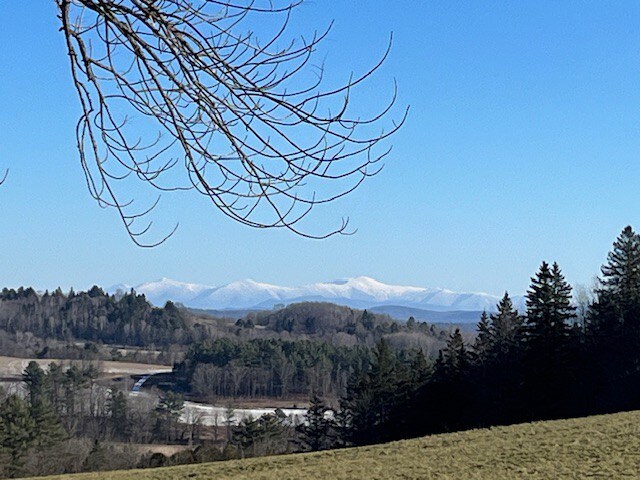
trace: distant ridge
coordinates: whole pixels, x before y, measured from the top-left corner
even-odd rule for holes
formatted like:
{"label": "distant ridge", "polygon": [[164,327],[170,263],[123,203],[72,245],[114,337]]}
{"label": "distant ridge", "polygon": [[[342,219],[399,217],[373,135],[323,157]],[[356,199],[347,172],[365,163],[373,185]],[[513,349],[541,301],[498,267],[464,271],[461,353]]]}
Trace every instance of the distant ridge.
{"label": "distant ridge", "polygon": [[[367,308],[396,317],[414,316],[418,320],[427,320],[424,316],[432,316],[431,321],[445,322],[447,318],[457,321],[471,321],[471,317],[477,322],[477,315],[483,310],[494,311],[499,298],[485,293],[460,293],[445,289],[408,286],[389,285],[369,277],[362,276],[327,282],[322,282],[296,287],[285,287],[259,282],[249,279],[241,280],[217,287],[176,281],[166,278],[141,284],[134,287],[124,284],[115,285],[107,290],[112,294],[119,290],[134,290],[145,295],[149,301],[155,305],[162,306],[169,300],[193,308],[211,310],[258,310],[271,309],[275,306],[308,301],[324,301],[356,308]],[[514,303],[518,308],[523,306],[523,297],[514,297]],[[447,312],[449,315],[435,315],[439,312]]]}

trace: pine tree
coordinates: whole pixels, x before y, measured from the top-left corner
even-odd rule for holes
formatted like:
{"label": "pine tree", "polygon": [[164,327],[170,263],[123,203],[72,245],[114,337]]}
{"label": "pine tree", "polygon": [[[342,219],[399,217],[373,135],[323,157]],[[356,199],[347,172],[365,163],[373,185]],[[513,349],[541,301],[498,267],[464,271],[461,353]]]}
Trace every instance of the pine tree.
{"label": "pine tree", "polygon": [[513,303],[506,291],[503,297],[498,304],[498,310],[497,314],[491,314],[491,334],[496,355],[506,355],[517,347],[522,331],[523,319],[513,307]]}
{"label": "pine tree", "polygon": [[231,442],[240,449],[243,459],[249,451],[253,452],[255,444],[259,441],[262,435],[262,430],[259,419],[255,419],[250,416],[243,418],[238,425],[232,428],[232,438]]}
{"label": "pine tree", "polygon": [[565,280],[556,262],[550,269],[547,262],[543,262],[536,276],[531,278],[532,282],[526,297],[527,310],[526,325],[527,338],[530,343],[543,342],[557,342],[561,339],[568,336],[569,330],[568,321],[575,318],[575,308],[571,304],[571,287]]}
{"label": "pine tree", "polygon": [[445,349],[442,349],[436,362],[434,374],[425,390],[422,406],[427,412],[424,420],[427,430],[434,432],[455,430],[466,424],[466,418],[468,414],[470,388],[469,381],[469,375],[472,365],[470,361],[470,356],[459,329],[455,329],[449,338]]}
{"label": "pine tree", "polygon": [[592,384],[599,383],[599,391],[606,392],[603,403],[626,409],[638,408],[637,400],[630,402],[629,398],[640,398],[640,236],[628,225],[614,242],[612,250],[608,255],[606,264],[602,266],[602,279],[596,293],[597,299],[591,307],[588,314],[588,343],[591,353],[591,374],[589,379]]}
{"label": "pine tree", "polygon": [[305,422],[295,427],[300,436],[300,443],[303,449],[307,451],[317,451],[326,449],[332,447],[334,434],[332,420],[327,418],[327,413],[331,411],[325,404],[323,400],[314,392],[310,400],[310,406],[305,415]]}
{"label": "pine tree", "polygon": [[473,348],[474,370],[469,379],[469,388],[473,389],[472,401],[467,403],[466,410],[476,412],[471,415],[481,425],[491,424],[502,419],[509,421],[513,418],[514,395],[521,380],[521,351],[518,347],[522,334],[522,326],[523,320],[514,309],[510,296],[506,292],[497,305],[497,312],[488,316],[484,313],[478,326],[478,335]]}
{"label": "pine tree", "polygon": [[640,327],[640,235],[636,234],[631,227],[627,225],[618,237],[607,257],[607,263],[601,267],[602,275],[601,288],[596,291],[598,300],[593,307],[590,317],[590,330],[607,335],[621,334],[620,329],[636,335]]}
{"label": "pine tree", "polygon": [[525,328],[525,356],[524,399],[527,411],[534,417],[552,417],[560,415],[569,407],[569,397],[571,386],[571,374],[572,368],[570,328],[568,322],[575,317],[575,308],[571,304],[571,288],[565,280],[556,262],[551,268],[547,263],[543,262],[527,293],[527,314]]}
{"label": "pine tree", "polygon": [[23,373],[22,378],[26,385],[28,390],[29,400],[30,404],[33,405],[42,400],[47,393],[47,383],[46,374],[36,361],[31,361],[25,369]]}
{"label": "pine tree", "polygon": [[440,367],[444,369],[444,373],[449,380],[456,379],[466,374],[469,366],[469,355],[465,345],[459,328],[456,328],[453,334],[451,334],[446,347],[442,352],[442,363]]}
{"label": "pine tree", "polygon": [[626,226],[613,244],[613,250],[608,254],[607,263],[602,267],[603,281],[603,286],[618,297],[621,304],[625,306],[636,304],[640,301],[640,236],[634,232],[631,226]]}
{"label": "pine tree", "polygon": [[126,436],[128,432],[128,412],[127,399],[124,393],[113,386],[109,391],[109,395],[107,399],[107,413],[109,414],[115,433],[121,436]]}
{"label": "pine tree", "polygon": [[406,387],[409,377],[406,367],[402,365],[386,341],[382,338],[374,351],[374,357],[368,371],[354,374],[349,383],[346,394],[341,400],[341,404],[343,423],[343,431],[346,441],[358,445],[373,443],[387,439],[391,434],[390,418],[392,414],[405,398]]}
{"label": "pine tree", "polygon": [[422,350],[418,349],[415,353],[410,365],[411,386],[411,390],[416,391],[420,389],[428,380],[431,372],[431,368]]}
{"label": "pine tree", "polygon": [[184,398],[182,394],[168,390],[161,399],[156,409],[156,423],[155,430],[158,435],[162,435],[164,433],[166,440],[169,441],[173,431],[177,425],[180,416],[184,409]]}
{"label": "pine tree", "polygon": [[494,343],[493,336],[489,322],[489,317],[484,310],[477,326],[477,335],[472,350],[473,359],[476,364],[481,365],[485,364],[490,358]]}
{"label": "pine tree", "polygon": [[35,445],[40,448],[44,448],[52,445],[62,440],[66,435],[58,415],[50,400],[51,387],[48,375],[44,371],[35,361],[31,361],[25,369],[22,380],[26,383],[29,394],[29,408],[30,414],[36,425],[34,441]]}
{"label": "pine tree", "polygon": [[35,422],[31,416],[28,403],[16,395],[11,395],[4,400],[0,405],[0,448],[9,454],[10,463],[7,467],[9,476],[13,477],[19,473],[23,463],[23,459],[29,449],[33,444],[36,434],[36,426]]}

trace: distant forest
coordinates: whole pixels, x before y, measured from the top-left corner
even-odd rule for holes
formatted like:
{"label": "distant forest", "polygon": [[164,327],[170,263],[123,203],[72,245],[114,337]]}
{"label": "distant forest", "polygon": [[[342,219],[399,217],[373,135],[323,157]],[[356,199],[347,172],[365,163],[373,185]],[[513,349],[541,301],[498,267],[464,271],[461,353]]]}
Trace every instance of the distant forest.
{"label": "distant forest", "polygon": [[[27,395],[0,393],[0,458],[5,461],[2,473],[11,476],[175,464],[369,444],[435,433],[503,424],[640,409],[640,236],[627,226],[613,244],[590,302],[576,306],[572,301],[572,290],[557,263],[542,262],[526,293],[526,312],[516,311],[507,292],[494,313],[481,315],[475,336],[465,338],[458,329],[449,334],[413,320],[400,324],[382,316],[327,304],[303,304],[233,320],[198,317],[171,304],[156,309],[132,292],[118,299],[95,288],[85,293],[38,295],[31,290],[4,290],[0,304],[0,319],[4,341],[17,334],[47,343],[46,337],[68,342],[87,341],[80,350],[100,356],[101,342],[130,340],[144,347],[147,340],[179,350],[181,356],[174,366],[173,385],[194,397],[215,401],[231,398],[309,396],[309,408],[303,423],[294,424],[281,412],[231,423],[232,408],[225,413],[228,423],[223,433],[195,422],[179,423],[184,407],[184,396],[168,388],[157,403],[142,408],[117,389],[96,388],[94,370],[51,366],[45,371],[32,361],[23,374]],[[122,447],[123,442],[151,442],[183,445],[188,448],[168,458],[161,454],[141,457]],[[434,358],[426,354],[446,337]]]}
{"label": "distant forest", "polygon": [[335,400],[346,391],[348,380],[354,372],[365,369],[371,358],[373,347],[383,338],[405,357],[418,350],[434,360],[445,345],[449,332],[412,319],[405,323],[398,322],[387,316],[325,303],[308,303],[294,304],[278,310],[252,313],[235,320],[197,314],[168,302],[161,308],[151,306],[144,296],[132,291],[121,296],[108,295],[97,286],[88,291],[64,293],[60,290],[38,294],[31,288],[5,289],[0,292],[0,347],[5,355],[47,358],[101,360],[123,360],[175,364],[174,388],[200,399],[212,401],[221,397],[307,397],[311,392]]}
{"label": "distant forest", "polygon": [[153,307],[144,296],[133,291],[119,296],[106,294],[101,288],[95,286],[86,292],[63,292],[59,289],[39,294],[32,288],[4,289],[0,292],[0,330],[12,334],[27,333],[44,340],[51,339],[70,342],[81,340],[89,342],[151,348],[184,345],[215,338],[266,339],[296,340],[300,339],[324,341],[340,346],[373,345],[384,336],[396,348],[420,348],[435,356],[446,337],[446,331],[429,324],[410,319],[407,324],[393,320],[387,314],[378,314],[322,302],[313,302],[294,304],[278,310],[250,313],[239,319],[218,318],[180,308],[170,301],[162,308]]}

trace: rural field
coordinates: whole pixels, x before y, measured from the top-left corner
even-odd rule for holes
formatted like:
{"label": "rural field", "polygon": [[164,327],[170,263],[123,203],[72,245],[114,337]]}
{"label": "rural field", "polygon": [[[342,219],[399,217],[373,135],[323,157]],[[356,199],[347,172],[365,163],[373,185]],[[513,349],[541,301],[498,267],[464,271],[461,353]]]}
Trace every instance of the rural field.
{"label": "rural field", "polygon": [[156,469],[71,475],[48,478],[87,480],[93,479],[116,480],[142,479],[153,480],[205,479],[254,480],[345,479],[487,479],[624,478],[638,478],[640,470],[640,411],[576,419],[541,422],[439,435],[373,446],[306,454],[299,454]]}
{"label": "rural field", "polygon": [[0,356],[0,377],[8,377],[21,378],[24,371],[30,362],[34,361],[42,368],[47,368],[50,363],[58,363],[64,365],[75,365],[80,367],[88,365],[95,365],[103,376],[126,375],[146,375],[165,372],[171,372],[173,368],[169,365],[158,365],[141,363],[97,360],[77,360],[55,359],[20,358],[14,357]]}

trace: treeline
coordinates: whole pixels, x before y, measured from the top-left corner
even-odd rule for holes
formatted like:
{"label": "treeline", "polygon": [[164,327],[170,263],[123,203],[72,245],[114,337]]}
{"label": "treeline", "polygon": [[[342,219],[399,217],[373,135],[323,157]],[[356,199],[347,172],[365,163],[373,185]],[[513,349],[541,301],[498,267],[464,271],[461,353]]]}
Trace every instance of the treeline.
{"label": "treeline", "polygon": [[448,333],[411,318],[404,325],[385,316],[331,304],[310,302],[292,305],[275,312],[259,312],[237,321],[236,325],[244,330],[270,331],[279,335],[274,338],[219,338],[194,344],[186,353],[185,360],[176,366],[174,373],[184,389],[197,397],[211,401],[224,397],[238,398],[303,396],[307,397],[313,392],[324,398],[334,400],[345,394],[349,380],[355,373],[365,371],[372,357],[372,348],[382,339],[403,359],[411,358],[417,350],[425,357],[435,359],[440,348],[444,347]]}
{"label": "treeline", "polygon": [[0,389],[0,478],[154,466],[159,462],[157,456],[145,455],[129,445],[134,444],[168,443],[173,444],[201,443],[202,427],[199,423],[179,424],[179,418],[184,408],[184,398],[179,394],[169,391],[159,400],[142,397],[134,399],[116,388],[106,388],[97,381],[99,371],[92,365],[66,367],[52,362],[45,371],[33,360],[24,371],[22,378],[25,388],[11,394]]}
{"label": "treeline", "polygon": [[152,307],[143,295],[139,295],[132,291],[119,298],[105,294],[99,287],[95,286],[88,291],[76,293],[72,290],[66,294],[59,289],[39,295],[31,288],[3,289],[0,295],[0,329],[10,333],[29,332],[40,338],[70,341],[77,339],[108,344],[123,344],[135,346],[164,346],[172,344],[188,344],[206,337],[207,332],[195,324],[188,324],[184,312],[169,301],[163,308]]}
{"label": "treeline", "polygon": [[370,363],[371,349],[364,346],[336,346],[325,342],[305,341],[262,340],[258,339],[243,341],[228,339],[215,339],[193,345],[188,352],[185,361],[176,366],[174,372],[192,394],[211,401],[221,397],[272,397],[307,396],[312,392],[317,392],[325,397],[336,398],[345,391],[349,379],[355,371],[363,370]]}
{"label": "treeline", "polygon": [[507,293],[499,304],[497,313],[481,317],[475,342],[467,345],[458,331],[454,332],[439,356],[432,374],[426,378],[407,368],[381,344],[369,369],[351,380],[349,392],[341,401],[342,430],[351,444],[363,444],[440,432],[544,419],[582,416],[640,408],[640,236],[627,226],[616,240],[604,266],[599,284],[583,318],[578,319],[571,297],[572,288],[566,281],[558,265],[544,262],[533,278],[526,296],[527,311],[521,316],[514,308]]}
{"label": "treeline", "polygon": [[[22,374],[24,388],[12,394],[0,390],[0,477],[4,478],[166,466],[318,449],[333,445],[335,440],[332,417],[327,417],[328,409],[317,396],[313,398],[304,422],[287,417],[280,409],[257,418],[243,416],[240,420],[231,406],[225,408],[221,424],[204,426],[197,412],[185,410],[184,396],[168,390],[158,400],[144,396],[131,396],[115,388],[104,388],[96,379],[98,372],[93,365],[64,367],[53,362],[45,370],[32,360]],[[141,446],[155,444],[178,446],[177,452],[169,456],[159,453],[148,453]]]}
{"label": "treeline", "polygon": [[429,356],[435,357],[440,349],[444,346],[448,333],[425,322],[418,322],[411,318],[405,323],[395,321],[385,314],[375,314],[365,310],[358,310],[325,302],[302,302],[276,311],[254,312],[249,314],[243,319],[238,321],[238,325],[251,328],[255,327],[277,333],[279,338],[284,340],[307,339],[311,338],[328,342],[340,346],[364,345],[372,347],[383,337],[396,349],[420,348]]}
{"label": "treeline", "polygon": [[[185,352],[190,345],[214,338],[229,338],[243,341],[257,339],[272,339],[285,341],[311,340],[349,347],[358,345],[372,347],[384,336],[396,349],[419,348],[434,357],[446,341],[447,332],[428,324],[413,321],[403,324],[386,316],[327,303],[311,302],[292,305],[277,311],[251,313],[240,319],[217,318],[195,313],[169,302],[162,308],[153,307],[144,296],[132,291],[120,296],[108,295],[95,285],[89,291],[64,293],[60,290],[38,294],[32,288],[4,289],[0,293],[0,345],[6,354],[47,358],[119,359],[117,352],[99,346],[106,345],[152,349],[160,349],[174,358]],[[129,360],[147,360],[141,351],[137,357]]]}

